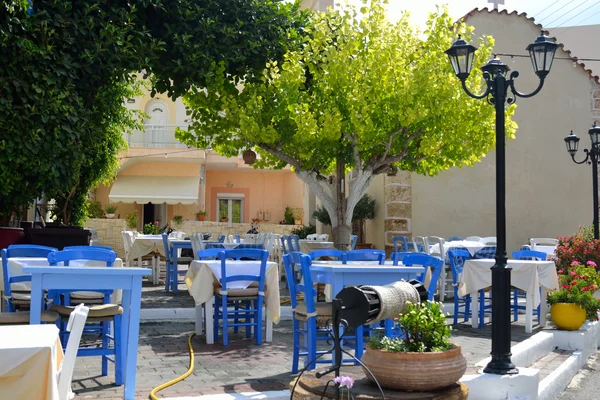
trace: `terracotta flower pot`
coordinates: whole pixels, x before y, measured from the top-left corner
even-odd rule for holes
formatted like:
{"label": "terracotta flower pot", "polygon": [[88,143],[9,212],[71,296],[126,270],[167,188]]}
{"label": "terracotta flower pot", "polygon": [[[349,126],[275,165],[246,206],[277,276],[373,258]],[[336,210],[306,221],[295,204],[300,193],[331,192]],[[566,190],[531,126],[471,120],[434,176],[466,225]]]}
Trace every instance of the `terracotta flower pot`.
{"label": "terracotta flower pot", "polygon": [[206,215],[196,215],[197,220],[200,221],[205,221]]}
{"label": "terracotta flower pot", "polygon": [[[443,352],[431,352],[425,353],[409,352],[405,353],[399,352],[390,352],[383,350],[376,350],[368,346],[361,360],[371,371],[381,386],[386,388],[413,391],[431,391],[451,386],[457,382],[465,373],[467,366],[467,362],[461,351],[460,345]],[[362,367],[368,379],[373,380],[372,376]]]}
{"label": "terracotta flower pot", "polygon": [[578,330],[584,323],[586,319],[586,312],[580,305],[572,303],[556,303],[551,306],[551,319],[558,328],[564,330]]}

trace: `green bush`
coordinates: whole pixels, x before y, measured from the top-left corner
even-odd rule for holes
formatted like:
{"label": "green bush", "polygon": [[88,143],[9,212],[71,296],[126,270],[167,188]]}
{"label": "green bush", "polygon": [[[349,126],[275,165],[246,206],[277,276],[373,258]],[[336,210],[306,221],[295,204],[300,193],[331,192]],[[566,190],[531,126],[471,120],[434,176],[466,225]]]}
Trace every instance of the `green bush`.
{"label": "green bush", "polygon": [[291,208],[288,206],[286,206],[284,214],[284,218],[285,224],[289,225],[293,225],[295,222],[294,214],[292,208]]}
{"label": "green bush", "polygon": [[300,239],[305,239],[308,235],[317,233],[316,232],[316,228],[314,225],[304,226],[297,228],[292,229],[290,233],[293,234],[298,235]]}
{"label": "green bush", "polygon": [[[359,201],[356,205],[353,212],[352,220],[353,222],[362,219],[373,219],[375,216],[375,200],[368,195],[364,195]],[[331,220],[329,215],[327,211],[324,207],[320,206],[315,209],[313,213],[313,217],[323,224],[327,225],[331,225]]]}
{"label": "green bush", "polygon": [[87,207],[87,212],[88,218],[103,218],[104,216],[104,211],[102,207],[102,205],[100,201],[89,201]]}
{"label": "green bush", "polygon": [[136,211],[129,215],[127,215],[126,219],[127,227],[130,229],[136,229],[138,224],[138,216]]}

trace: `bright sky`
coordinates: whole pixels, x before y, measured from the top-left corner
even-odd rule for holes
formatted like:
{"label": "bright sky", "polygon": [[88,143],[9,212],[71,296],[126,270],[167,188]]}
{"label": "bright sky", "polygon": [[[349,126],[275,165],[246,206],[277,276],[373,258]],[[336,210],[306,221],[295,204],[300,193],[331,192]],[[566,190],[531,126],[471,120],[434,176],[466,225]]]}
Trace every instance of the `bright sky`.
{"label": "bright sky", "polygon": [[[498,8],[510,11],[526,12],[529,17],[533,17],[546,28],[554,28],[562,26],[566,26],[600,24],[600,0],[496,0],[499,4]],[[410,11],[413,24],[422,25],[426,21],[428,13],[434,10],[437,4],[447,4],[452,16],[458,19],[474,8],[493,7],[493,3],[483,0],[389,0],[389,17],[393,20],[397,19],[402,11]],[[362,0],[349,0],[350,3],[360,4]],[[335,0],[336,4],[340,0]]]}

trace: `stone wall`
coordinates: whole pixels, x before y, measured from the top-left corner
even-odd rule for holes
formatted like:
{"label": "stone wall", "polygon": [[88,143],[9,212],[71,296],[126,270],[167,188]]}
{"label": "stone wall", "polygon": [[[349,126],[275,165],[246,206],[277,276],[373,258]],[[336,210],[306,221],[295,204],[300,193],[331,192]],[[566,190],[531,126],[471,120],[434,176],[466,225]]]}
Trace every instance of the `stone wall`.
{"label": "stone wall", "polygon": [[[86,224],[86,228],[94,228],[97,232],[100,245],[112,247],[119,257],[125,259],[124,247],[121,232],[127,229],[125,219],[89,219]],[[186,232],[186,234],[199,233],[211,233],[215,239],[217,234],[223,233],[227,235],[244,234],[248,232],[251,228],[249,223],[245,223],[241,224],[237,223],[225,223],[209,221],[183,221],[180,225],[171,220],[170,225],[173,229]],[[291,230],[297,227],[296,225],[264,224],[262,222],[259,226],[259,232],[270,232],[276,234],[289,234]]]}
{"label": "stone wall", "polygon": [[386,250],[393,250],[393,245],[392,236],[400,235],[411,236],[412,232],[411,226],[412,210],[411,177],[410,172],[400,171],[394,176],[385,176],[385,193],[384,197],[385,201],[385,220],[384,225]]}

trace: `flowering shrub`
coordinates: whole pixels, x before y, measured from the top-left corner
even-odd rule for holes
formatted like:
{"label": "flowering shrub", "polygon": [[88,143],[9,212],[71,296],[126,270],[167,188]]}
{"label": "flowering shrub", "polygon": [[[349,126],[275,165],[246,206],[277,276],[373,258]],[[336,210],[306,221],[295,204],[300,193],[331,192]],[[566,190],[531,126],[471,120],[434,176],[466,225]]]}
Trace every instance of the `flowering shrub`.
{"label": "flowering shrub", "polygon": [[587,320],[598,320],[598,315],[597,313],[600,308],[600,301],[593,296],[594,292],[598,289],[600,275],[597,270],[597,264],[590,260],[584,265],[577,261],[573,261],[568,268],[559,270],[560,289],[548,293],[548,304],[565,303],[570,303],[579,304],[586,312]]}
{"label": "flowering shrub", "polygon": [[143,234],[159,234],[159,225],[158,227],[159,222],[157,221],[153,222],[155,223],[148,223],[143,226]]}
{"label": "flowering shrub", "polygon": [[558,269],[562,269],[564,270],[570,267],[574,261],[585,264],[589,261],[593,261],[596,265],[600,265],[600,240],[590,240],[584,231],[580,228],[579,232],[573,236],[559,237],[559,243],[556,250],[556,264]]}

